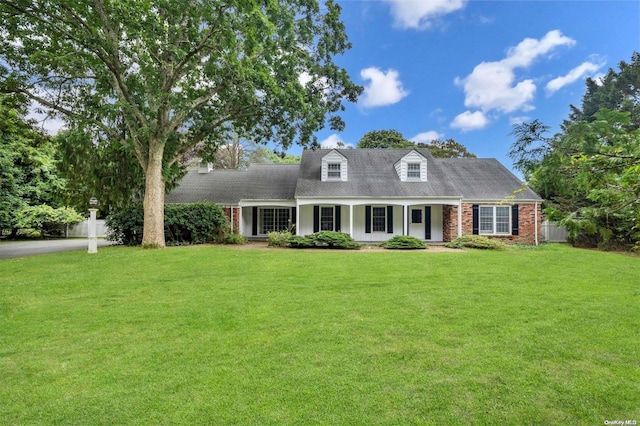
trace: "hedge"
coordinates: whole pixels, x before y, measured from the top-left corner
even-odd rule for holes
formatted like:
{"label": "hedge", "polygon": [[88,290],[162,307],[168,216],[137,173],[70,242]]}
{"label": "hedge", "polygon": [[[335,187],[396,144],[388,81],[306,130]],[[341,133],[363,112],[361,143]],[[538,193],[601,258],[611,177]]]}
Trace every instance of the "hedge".
{"label": "hedge", "polygon": [[[228,221],[222,209],[217,204],[206,202],[185,204],[169,204],[165,205],[164,223],[165,227],[165,239],[167,245],[200,244],[213,241],[224,229]],[[137,204],[129,208],[119,210],[108,215],[106,219],[106,225],[109,229],[108,239],[127,245],[138,245],[142,244],[143,224],[143,208],[141,204]]]}

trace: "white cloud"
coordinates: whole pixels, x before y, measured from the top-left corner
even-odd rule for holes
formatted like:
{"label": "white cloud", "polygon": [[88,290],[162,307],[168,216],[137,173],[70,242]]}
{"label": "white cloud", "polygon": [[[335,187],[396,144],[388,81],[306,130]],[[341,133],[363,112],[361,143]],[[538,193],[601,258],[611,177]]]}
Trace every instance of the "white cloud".
{"label": "white cloud", "polygon": [[557,47],[564,46],[572,46],[576,44],[575,40],[565,36],[558,30],[551,30],[543,38],[539,40],[531,38],[526,38],[516,46],[509,49],[507,56],[502,62],[511,68],[526,67],[530,66],[534,60],[541,56],[548,54]]}
{"label": "white cloud", "polygon": [[514,117],[510,117],[509,121],[511,125],[515,125],[522,124],[531,120],[532,119],[528,116],[516,116]]}
{"label": "white cloud", "polygon": [[442,138],[445,135],[439,133],[435,131],[428,131],[417,134],[409,140],[415,143],[429,143],[434,140]]}
{"label": "white cloud", "polygon": [[548,95],[551,95],[563,87],[573,83],[589,75],[594,73],[604,66],[604,63],[585,62],[574,68],[567,74],[556,78],[548,82],[546,86],[546,91]]}
{"label": "white cloud", "polygon": [[370,81],[365,86],[364,92],[361,101],[361,105],[365,107],[375,107],[391,105],[397,103],[410,93],[404,89],[399,78],[399,74],[396,70],[390,69],[385,72],[375,67],[371,67],[361,70],[360,74],[362,79]]}
{"label": "white cloud", "polygon": [[489,120],[483,112],[479,111],[472,112],[470,111],[466,111],[456,116],[451,125],[451,127],[459,129],[464,132],[473,130],[477,130],[485,127],[489,124]]}
{"label": "white cloud", "polygon": [[499,62],[483,62],[475,67],[472,73],[464,79],[456,79],[455,83],[463,87],[466,94],[464,105],[469,108],[478,108],[483,111],[497,110],[506,113],[521,109],[526,111],[533,109],[530,103],[534,98],[536,87],[531,78],[515,83],[515,75],[512,69]]}
{"label": "white cloud", "polygon": [[326,149],[338,148],[338,142],[342,142],[343,145],[341,148],[354,148],[354,144],[346,143],[341,140],[340,136],[336,134],[333,134],[328,137],[320,142],[321,148]]}
{"label": "white cloud", "polygon": [[463,87],[466,95],[465,100],[465,106],[469,108],[477,108],[485,112],[495,110],[506,113],[518,110],[527,111],[534,109],[531,103],[536,91],[536,86],[531,78],[516,83],[515,69],[529,67],[537,57],[546,55],[558,47],[574,45],[575,41],[562,35],[560,31],[554,30],[547,33],[542,39],[538,40],[529,38],[525,39],[516,46],[509,49],[506,57],[499,61],[481,63],[475,67],[472,73],[463,79],[456,78],[455,83]]}
{"label": "white cloud", "polygon": [[533,79],[525,79],[517,82],[515,70],[519,68],[528,68],[536,59],[552,54],[556,48],[563,46],[571,46],[575,45],[575,40],[565,36],[558,30],[552,30],[540,39],[526,38],[517,45],[508,49],[506,57],[498,61],[482,62],[475,67],[471,74],[464,78],[455,78],[454,83],[464,88],[465,94],[465,107],[480,110],[473,113],[468,111],[457,116],[451,125],[466,131],[481,128],[488,124],[487,113],[491,111],[497,111],[501,113],[510,113],[516,111],[530,111],[536,108],[532,104],[537,88]]}
{"label": "white cloud", "polygon": [[465,6],[466,0],[386,0],[390,5],[391,9],[391,13],[394,19],[394,26],[404,29],[416,29],[421,30],[429,28],[432,24],[433,19],[434,19],[461,9]]}

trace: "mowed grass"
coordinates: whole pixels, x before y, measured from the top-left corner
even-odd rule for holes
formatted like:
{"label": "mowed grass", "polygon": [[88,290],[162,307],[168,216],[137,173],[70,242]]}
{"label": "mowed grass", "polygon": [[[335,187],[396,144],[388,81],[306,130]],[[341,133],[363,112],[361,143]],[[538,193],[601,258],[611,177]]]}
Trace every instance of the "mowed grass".
{"label": "mowed grass", "polygon": [[536,249],[495,252],[471,251],[457,253],[350,251],[249,250],[232,247],[189,247],[152,251],[119,247],[101,249],[98,255],[74,252],[0,261],[0,424],[122,425],[127,424],[264,424],[269,425],[342,424],[604,424],[604,420],[640,419],[640,258],[550,245]]}

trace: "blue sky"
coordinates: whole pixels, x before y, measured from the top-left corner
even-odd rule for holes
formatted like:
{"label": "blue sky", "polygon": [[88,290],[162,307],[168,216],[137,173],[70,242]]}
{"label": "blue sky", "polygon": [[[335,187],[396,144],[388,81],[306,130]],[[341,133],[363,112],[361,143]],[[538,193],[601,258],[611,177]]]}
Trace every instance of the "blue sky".
{"label": "blue sky", "polygon": [[[343,8],[342,17],[353,47],[335,61],[348,71],[353,81],[366,88],[357,104],[348,104],[343,116],[347,124],[345,131],[336,133],[326,129],[316,134],[323,147],[333,147],[338,140],[354,146],[365,133],[374,130],[397,129],[408,139],[427,142],[434,138],[453,138],[480,157],[495,157],[510,169],[513,164],[506,154],[514,140],[510,134],[513,123],[539,119],[557,131],[561,122],[568,116],[570,103],[579,106],[585,90],[584,78],[601,76],[610,68],[616,69],[621,60],[629,61],[634,51],[640,51],[640,1],[570,1],[390,0],[336,0]],[[298,154],[300,147],[291,147],[289,153]]]}

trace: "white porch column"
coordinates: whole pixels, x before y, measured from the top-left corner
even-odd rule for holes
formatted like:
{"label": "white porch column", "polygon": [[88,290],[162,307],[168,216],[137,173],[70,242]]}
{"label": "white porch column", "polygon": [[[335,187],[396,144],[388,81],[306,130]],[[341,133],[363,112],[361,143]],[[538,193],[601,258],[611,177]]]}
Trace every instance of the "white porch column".
{"label": "white porch column", "polygon": [[353,230],[353,204],[349,204],[349,235],[353,238],[354,233]]}
{"label": "white porch column", "polygon": [[295,235],[301,235],[299,234],[300,220],[300,207],[298,199],[296,199],[296,216],[295,221],[296,219]]}
{"label": "white porch column", "polygon": [[458,237],[461,237],[462,235],[462,200],[460,200],[458,206]]}
{"label": "white porch column", "polygon": [[408,235],[408,208],[407,204],[402,206],[403,210],[403,235]]}

